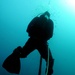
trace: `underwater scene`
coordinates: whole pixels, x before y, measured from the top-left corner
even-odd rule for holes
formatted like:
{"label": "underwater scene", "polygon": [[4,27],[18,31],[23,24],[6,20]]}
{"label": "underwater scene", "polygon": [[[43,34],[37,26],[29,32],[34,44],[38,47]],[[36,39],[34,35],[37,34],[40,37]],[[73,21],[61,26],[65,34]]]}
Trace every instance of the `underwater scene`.
{"label": "underwater scene", "polygon": [[[44,12],[47,11],[50,13],[50,17],[52,20],[54,24],[54,27],[53,36],[49,41],[48,39],[48,44],[52,54],[53,58],[54,58],[53,73],[52,75],[75,75],[75,0],[0,0],[0,75],[38,75],[40,62],[40,54],[37,49],[36,49],[29,54],[26,58],[21,58],[20,61],[21,65],[20,69],[20,73],[18,74],[10,73],[3,68],[2,65],[5,59],[12,53],[15,48],[19,46],[23,47],[27,41],[29,37],[28,33],[26,31],[27,27],[30,22],[34,17],[38,16]],[[46,67],[46,63],[44,59],[42,59],[41,74],[39,75],[46,75],[45,72]]]}

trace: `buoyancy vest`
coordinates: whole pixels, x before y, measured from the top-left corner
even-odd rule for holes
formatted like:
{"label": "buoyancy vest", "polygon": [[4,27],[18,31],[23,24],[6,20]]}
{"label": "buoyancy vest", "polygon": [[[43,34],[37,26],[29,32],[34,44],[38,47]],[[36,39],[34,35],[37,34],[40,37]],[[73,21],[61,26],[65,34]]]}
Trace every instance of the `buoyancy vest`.
{"label": "buoyancy vest", "polygon": [[35,17],[29,24],[27,28],[27,31],[30,37],[32,37],[44,40],[49,40],[53,35],[53,21],[50,19],[44,18],[46,17]]}

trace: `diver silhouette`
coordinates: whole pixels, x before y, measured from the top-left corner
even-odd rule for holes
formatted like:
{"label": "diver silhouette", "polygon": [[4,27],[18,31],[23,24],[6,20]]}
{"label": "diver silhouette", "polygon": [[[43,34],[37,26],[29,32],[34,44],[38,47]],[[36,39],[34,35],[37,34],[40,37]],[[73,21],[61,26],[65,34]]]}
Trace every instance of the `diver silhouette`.
{"label": "diver silhouette", "polygon": [[23,58],[27,57],[27,55],[36,49],[37,49],[41,56],[41,57],[45,59],[47,63],[48,55],[48,50],[49,49],[49,60],[48,74],[46,75],[51,75],[53,72],[53,68],[54,60],[51,53],[50,48],[49,48],[48,49],[48,44],[47,42],[51,37],[52,39],[54,26],[52,19],[51,21],[50,17],[50,13],[47,11],[45,12],[41,15],[39,17],[37,16],[34,18],[32,20],[29,24],[26,31],[28,32],[29,38],[28,40],[23,47],[21,47],[20,53],[20,57]]}
{"label": "diver silhouette", "polygon": [[37,16],[34,18],[32,20],[29,24],[26,31],[27,31],[27,32],[29,36],[29,38],[23,47],[19,46],[12,52],[18,54],[20,58],[24,58],[27,57],[28,53],[29,54],[36,49],[37,49],[43,59],[45,59],[45,60],[47,64],[45,64],[49,66],[48,67],[46,70],[48,69],[48,71],[47,75],[52,75],[53,74],[53,70],[54,60],[51,53],[50,48],[48,46],[48,42],[47,42],[51,37],[52,39],[53,34],[54,24],[52,20],[50,18],[50,13],[47,11],[45,12],[39,16]]}

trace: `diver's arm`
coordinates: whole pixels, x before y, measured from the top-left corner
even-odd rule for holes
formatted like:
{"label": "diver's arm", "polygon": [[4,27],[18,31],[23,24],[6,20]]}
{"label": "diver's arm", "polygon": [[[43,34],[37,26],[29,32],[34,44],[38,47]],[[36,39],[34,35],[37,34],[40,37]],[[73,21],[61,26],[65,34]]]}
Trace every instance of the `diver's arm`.
{"label": "diver's arm", "polygon": [[49,24],[50,28],[50,36],[52,39],[54,28],[54,24],[52,20],[50,18],[49,22],[50,26]]}

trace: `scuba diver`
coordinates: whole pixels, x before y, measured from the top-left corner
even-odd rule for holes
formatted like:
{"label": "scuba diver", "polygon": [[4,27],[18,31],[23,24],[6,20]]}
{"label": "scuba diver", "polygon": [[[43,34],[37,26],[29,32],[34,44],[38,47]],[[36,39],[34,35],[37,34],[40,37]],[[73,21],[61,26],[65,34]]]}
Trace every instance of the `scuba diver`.
{"label": "scuba diver", "polygon": [[[47,42],[51,37],[52,39],[54,26],[52,19],[51,21],[50,17],[50,13],[47,11],[45,12],[39,16],[37,16],[34,18],[32,20],[29,24],[26,31],[28,33],[29,37],[28,41],[27,41],[23,47],[19,46],[20,47],[16,47],[18,48],[14,50],[14,52],[18,52],[20,56],[20,58],[24,58],[27,57],[28,53],[29,54],[36,49],[37,49],[43,59],[45,59],[45,60],[47,64],[45,65],[48,65],[48,74],[46,75],[52,75],[53,73],[53,68],[54,60],[51,53],[50,48],[48,46],[48,42]],[[48,55],[49,53],[49,56]],[[49,61],[48,59],[49,58]]]}

